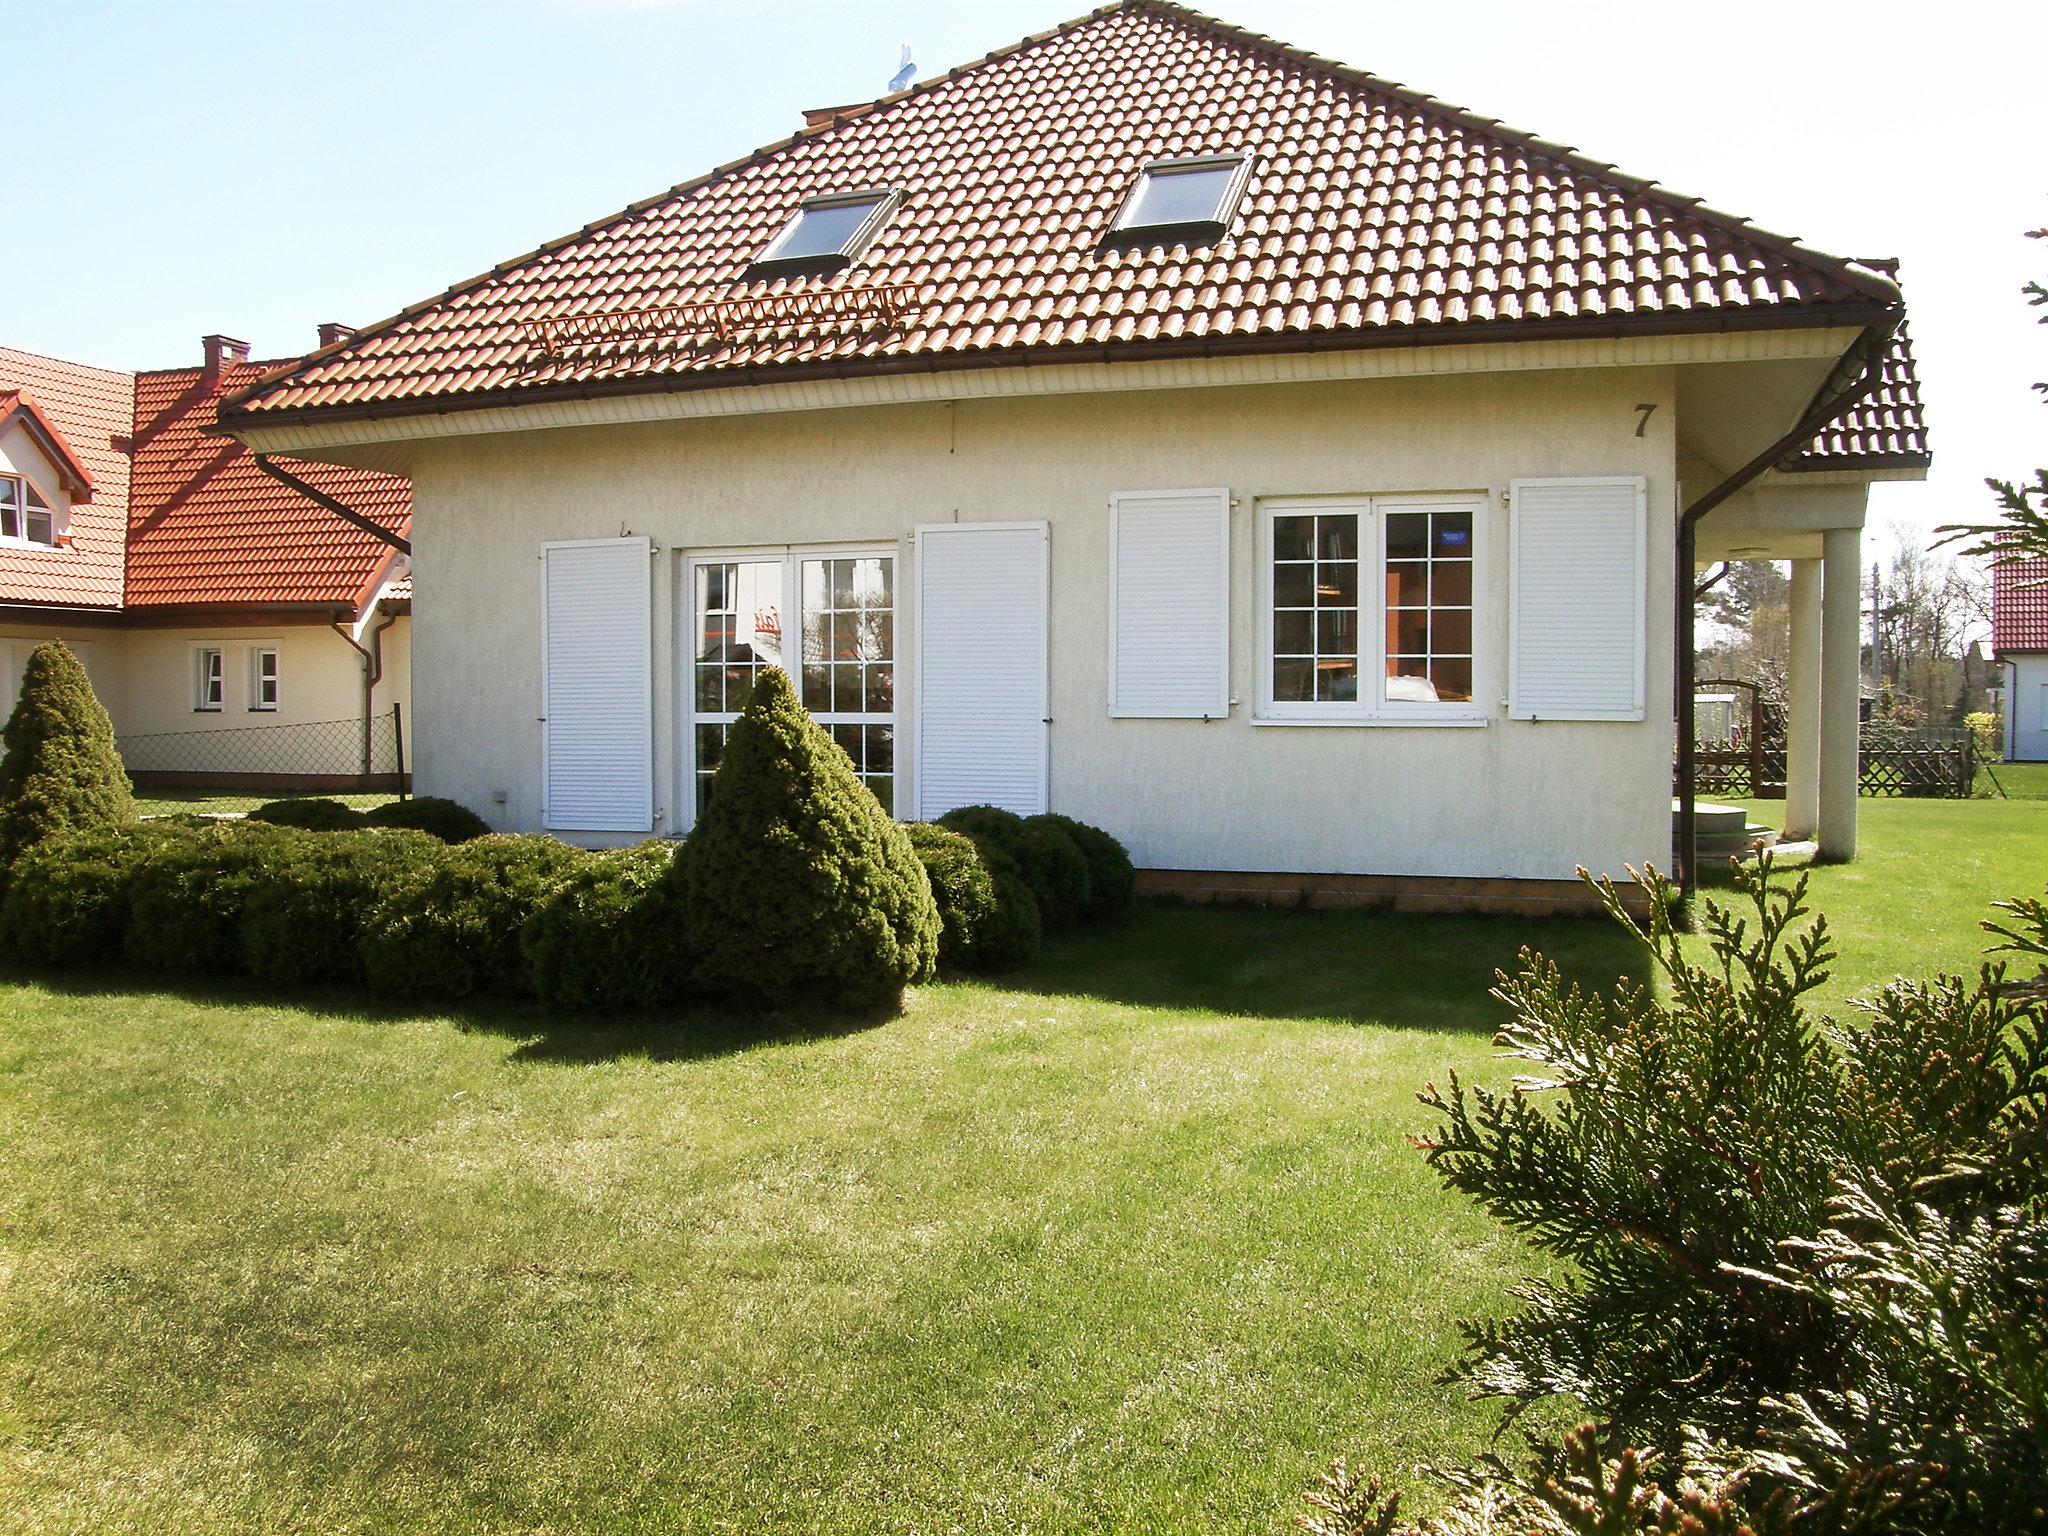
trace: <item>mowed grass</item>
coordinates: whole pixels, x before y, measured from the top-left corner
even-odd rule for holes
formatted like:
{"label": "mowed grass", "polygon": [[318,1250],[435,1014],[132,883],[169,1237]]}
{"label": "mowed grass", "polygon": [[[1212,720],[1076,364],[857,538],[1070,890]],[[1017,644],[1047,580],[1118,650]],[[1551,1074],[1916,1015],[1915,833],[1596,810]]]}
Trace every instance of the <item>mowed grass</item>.
{"label": "mowed grass", "polygon": [[759,1045],[714,1031],[683,1050],[659,1029],[598,1030],[515,1011],[447,1019],[276,1001],[252,992],[19,982],[0,988],[0,1119],[11,1161],[0,1204],[0,1530],[873,1531],[1268,1531],[1340,1450],[1397,1474],[1480,1447],[1492,1415],[1433,1380],[1456,1351],[1454,1318],[1502,1308],[1501,1284],[1530,1267],[1517,1242],[1437,1187],[1404,1137],[1427,1126],[1413,1091],[1454,1068],[1492,1074],[1487,977],[1536,935],[1592,980],[1632,964],[1626,937],[1598,925],[1147,909],[1121,934],[1064,945],[1011,985],[923,988],[907,1016],[867,1028],[817,1027]]}
{"label": "mowed grass", "polygon": [[[1415,1484],[1419,1462],[1465,1457],[1485,1445],[1494,1414],[1434,1380],[1456,1353],[1455,1319],[1503,1310],[1503,1285],[1536,1266],[1516,1240],[1436,1185],[1404,1138],[1429,1126],[1414,1089],[1455,1069],[1499,1081],[1489,977],[1533,941],[1588,983],[1641,972],[1628,936],[1599,923],[1152,909],[1119,933],[1067,942],[1005,984],[925,987],[906,1016],[875,1025],[788,1019],[764,1042],[718,1022],[597,1028],[516,1009],[445,1017],[225,988],[174,991],[123,978],[0,984],[0,1531],[1273,1532],[1303,1488],[1334,1453]],[[1813,875],[1845,952],[1832,991],[1866,987],[1904,965],[1973,963],[1986,901],[2042,883],[2048,805],[1866,802],[1864,860]]]}
{"label": "mowed grass", "polygon": [[224,815],[241,814],[273,800],[299,798],[326,798],[338,800],[358,810],[370,810],[394,800],[397,796],[387,793],[348,793],[324,794],[288,792],[220,792],[208,790],[152,789],[137,791],[134,798],[138,814],[146,817],[177,814]]}

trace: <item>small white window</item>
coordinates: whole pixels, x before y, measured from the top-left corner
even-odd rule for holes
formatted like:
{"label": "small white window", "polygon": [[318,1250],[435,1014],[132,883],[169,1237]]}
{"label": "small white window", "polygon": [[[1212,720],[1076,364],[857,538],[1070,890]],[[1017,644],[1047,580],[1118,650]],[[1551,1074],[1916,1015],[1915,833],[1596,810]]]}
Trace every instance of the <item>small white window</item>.
{"label": "small white window", "polygon": [[218,712],[223,708],[224,694],[224,652],[216,647],[201,647],[195,651],[195,673],[196,679],[195,708],[202,712]]}
{"label": "small white window", "polygon": [[1245,157],[1232,155],[1158,161],[1145,167],[1114,225],[1115,234],[1174,232],[1218,236],[1231,220],[1243,188],[1248,162]]}
{"label": "small white window", "polygon": [[278,709],[279,687],[279,653],[275,648],[261,647],[251,651],[251,701],[249,707],[252,711],[269,712]]}
{"label": "small white window", "polygon": [[55,511],[33,484],[20,477],[0,475],[0,540],[54,547],[58,531]]}
{"label": "small white window", "polygon": [[895,200],[895,194],[885,188],[818,197],[804,203],[750,270],[749,276],[820,274],[838,270],[856,258],[881,225]]}

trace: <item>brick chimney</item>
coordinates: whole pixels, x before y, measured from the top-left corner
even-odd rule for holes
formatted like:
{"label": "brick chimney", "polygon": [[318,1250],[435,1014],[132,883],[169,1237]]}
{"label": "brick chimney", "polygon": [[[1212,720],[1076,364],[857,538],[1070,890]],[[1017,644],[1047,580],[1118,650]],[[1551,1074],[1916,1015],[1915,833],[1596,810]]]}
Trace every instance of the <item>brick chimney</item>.
{"label": "brick chimney", "polygon": [[355,327],[332,321],[320,323],[318,327],[319,347],[325,348],[347,339],[355,334]]}
{"label": "brick chimney", "polygon": [[210,388],[216,385],[227,370],[248,363],[249,343],[218,334],[211,334],[202,338],[204,353],[203,383]]}

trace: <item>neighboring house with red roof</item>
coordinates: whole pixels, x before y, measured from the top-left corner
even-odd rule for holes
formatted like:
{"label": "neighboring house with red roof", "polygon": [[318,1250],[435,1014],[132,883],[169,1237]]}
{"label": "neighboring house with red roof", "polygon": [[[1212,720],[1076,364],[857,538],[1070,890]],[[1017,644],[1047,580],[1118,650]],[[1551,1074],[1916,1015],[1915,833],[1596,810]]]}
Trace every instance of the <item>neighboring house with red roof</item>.
{"label": "neighboring house with red roof", "polygon": [[1125,0],[876,102],[810,114],[802,131],[423,301],[229,396],[220,426],[254,448],[409,477],[420,582],[418,782],[514,828],[602,843],[686,830],[706,798],[727,728],[758,668],[779,664],[897,815],[929,817],[974,801],[1074,814],[1122,837],[1154,885],[1199,894],[1313,888],[1319,898],[1556,905],[1576,899],[1571,870],[1670,861],[1674,673],[1690,666],[1692,592],[1673,573],[1719,557],[1792,559],[1798,596],[1791,819],[1839,856],[1854,850],[1861,526],[1870,481],[1923,475],[1928,461],[1899,288],[1889,264],[1831,256],[1423,94],[1157,0]]}
{"label": "neighboring house with red roof", "polygon": [[[0,348],[0,657],[11,698],[30,650],[45,639],[62,638],[80,655],[138,773],[183,755],[192,735],[297,725],[307,730],[270,732],[240,760],[232,748],[257,738],[224,738],[197,755],[232,779],[238,771],[334,773],[359,733],[310,727],[364,719],[409,701],[409,572],[401,548],[345,521],[305,493],[267,474],[239,443],[209,433],[220,396],[278,366],[247,362],[245,345],[209,336],[201,366],[129,374]],[[409,489],[404,479],[378,472],[295,463],[290,470],[403,541],[409,521]]]}
{"label": "neighboring house with red roof", "polygon": [[1992,658],[2003,670],[2006,730],[2005,755],[2009,761],[2048,761],[2048,559],[1995,566],[1993,573],[1993,619]]}

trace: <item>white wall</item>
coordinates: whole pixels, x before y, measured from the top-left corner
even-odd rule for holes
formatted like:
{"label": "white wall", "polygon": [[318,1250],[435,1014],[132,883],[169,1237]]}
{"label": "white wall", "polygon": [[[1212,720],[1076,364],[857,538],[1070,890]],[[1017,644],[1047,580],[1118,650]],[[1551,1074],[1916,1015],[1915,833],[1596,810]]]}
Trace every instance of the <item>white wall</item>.
{"label": "white wall", "polygon": [[[1114,831],[1144,867],[1549,877],[1669,858],[1671,541],[1674,498],[1673,373],[1668,367],[1381,380],[929,404],[475,437],[420,445],[412,462],[418,669],[417,758],[420,792],[453,796],[508,830],[540,827],[538,547],[546,540],[642,533],[655,538],[656,787],[665,831],[677,830],[685,788],[678,781],[677,565],[688,550],[838,540],[898,547],[898,655],[914,653],[910,532],[920,522],[1046,519],[1051,523],[1052,807]],[[1255,509],[1260,497],[1396,491],[1483,491],[1477,690],[1491,717],[1483,729],[1258,726],[1249,718],[1258,680]],[[1506,485],[1516,476],[1646,475],[1650,506],[1646,721],[1626,724],[1509,723],[1501,706],[1507,635]],[[1106,708],[1108,499],[1113,491],[1212,485],[1232,488],[1232,690],[1244,703],[1225,722],[1110,720]],[[910,805],[914,679],[899,671],[899,804]],[[1638,402],[1663,402],[1640,439]]]}
{"label": "white wall", "polygon": [[2031,654],[2008,657],[2011,666],[2007,705],[2009,719],[2008,760],[2029,762],[2048,761],[2048,654]]}

